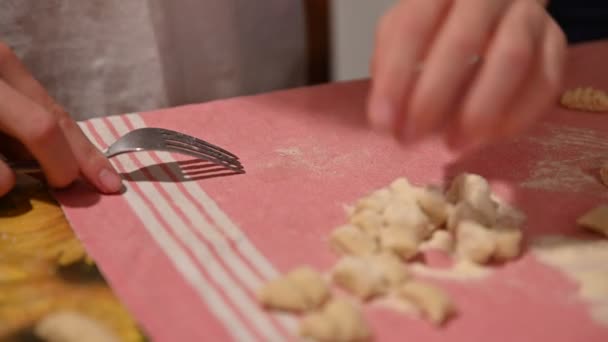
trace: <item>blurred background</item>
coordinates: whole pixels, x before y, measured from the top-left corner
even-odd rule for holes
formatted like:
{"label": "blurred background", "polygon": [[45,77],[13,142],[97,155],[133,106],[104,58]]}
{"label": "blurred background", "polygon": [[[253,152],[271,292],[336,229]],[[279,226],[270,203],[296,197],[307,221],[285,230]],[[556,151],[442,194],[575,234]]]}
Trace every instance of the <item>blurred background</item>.
{"label": "blurred background", "polygon": [[329,81],[341,81],[369,77],[369,62],[373,49],[376,26],[379,19],[382,15],[397,0],[306,0],[309,43],[309,81],[314,84]]}

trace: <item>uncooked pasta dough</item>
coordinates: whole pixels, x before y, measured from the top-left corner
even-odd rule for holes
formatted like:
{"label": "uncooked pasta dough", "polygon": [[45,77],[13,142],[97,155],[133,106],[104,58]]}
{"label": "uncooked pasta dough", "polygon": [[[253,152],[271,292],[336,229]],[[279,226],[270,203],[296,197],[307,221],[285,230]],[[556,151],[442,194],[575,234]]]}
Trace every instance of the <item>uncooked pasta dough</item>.
{"label": "uncooked pasta dough", "polygon": [[608,112],[608,94],[600,90],[589,87],[579,87],[577,88],[571,89],[564,92],[561,98],[561,105],[568,109],[597,112]]}
{"label": "uncooked pasta dough", "polygon": [[[455,265],[480,265],[495,261],[504,262],[515,258],[520,254],[523,235],[520,229],[525,217],[521,212],[499,200],[482,176],[465,173],[455,178],[445,192],[434,186],[420,187],[412,185],[404,178],[400,178],[388,185],[358,200],[348,212],[348,222],[334,230],[329,237],[330,248],[341,257],[329,273],[332,283],[363,304],[376,300],[392,300],[417,309],[425,319],[439,326],[457,310],[447,293],[440,288],[414,279],[409,269],[420,268],[420,262],[415,260],[421,251],[440,250],[457,258]],[[328,299],[333,296],[321,276],[312,269],[303,267],[270,282],[260,291],[259,301],[268,308],[307,313],[300,326],[300,335],[319,341],[357,341],[371,338],[371,333],[358,307],[344,299]]]}

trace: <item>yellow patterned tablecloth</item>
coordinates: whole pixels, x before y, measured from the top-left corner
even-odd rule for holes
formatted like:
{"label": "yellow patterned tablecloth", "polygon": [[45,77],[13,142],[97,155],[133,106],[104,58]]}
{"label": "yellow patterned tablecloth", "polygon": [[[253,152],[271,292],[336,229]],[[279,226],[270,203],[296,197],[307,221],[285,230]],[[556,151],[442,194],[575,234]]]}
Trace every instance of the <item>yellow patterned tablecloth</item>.
{"label": "yellow patterned tablecloth", "polygon": [[[36,335],[35,331],[41,331],[40,322],[52,316],[68,312],[89,320],[121,341],[144,341],[143,337],[134,321],[117,299],[73,233],[60,208],[43,185],[31,179],[21,179],[17,188],[8,195],[0,199],[0,341],[11,341],[32,340]],[[70,326],[47,327],[43,329],[60,330],[52,334],[79,336],[94,332],[76,331],[80,327]],[[53,320],[52,324],[57,325],[57,320]],[[62,331],[66,329],[75,331]]]}

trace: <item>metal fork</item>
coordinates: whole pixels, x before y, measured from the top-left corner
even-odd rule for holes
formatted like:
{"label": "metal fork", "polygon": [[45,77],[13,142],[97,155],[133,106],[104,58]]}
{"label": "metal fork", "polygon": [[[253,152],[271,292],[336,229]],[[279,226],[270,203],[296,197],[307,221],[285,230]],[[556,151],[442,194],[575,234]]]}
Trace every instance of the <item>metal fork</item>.
{"label": "metal fork", "polygon": [[[129,132],[122,136],[112,144],[109,147],[103,154],[109,158],[125,153],[143,151],[162,151],[178,153],[190,156],[211,162],[225,167],[237,172],[244,172],[244,168],[236,155],[222,148],[197,138],[171,130],[159,128],[140,128]],[[23,161],[7,161],[8,165],[17,173],[27,173],[40,172],[41,168],[39,164],[33,160],[25,160]]]}

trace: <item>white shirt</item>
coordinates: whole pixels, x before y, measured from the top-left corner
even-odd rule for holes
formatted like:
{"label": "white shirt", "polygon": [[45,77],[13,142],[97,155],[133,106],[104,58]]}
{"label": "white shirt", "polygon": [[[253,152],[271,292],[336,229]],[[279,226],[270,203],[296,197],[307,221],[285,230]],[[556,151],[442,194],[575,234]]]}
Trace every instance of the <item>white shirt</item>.
{"label": "white shirt", "polygon": [[36,77],[63,106],[77,119],[132,112],[261,92],[304,84],[306,60],[305,31],[302,4],[297,0],[47,0],[1,0],[0,5],[0,40],[11,46]]}

